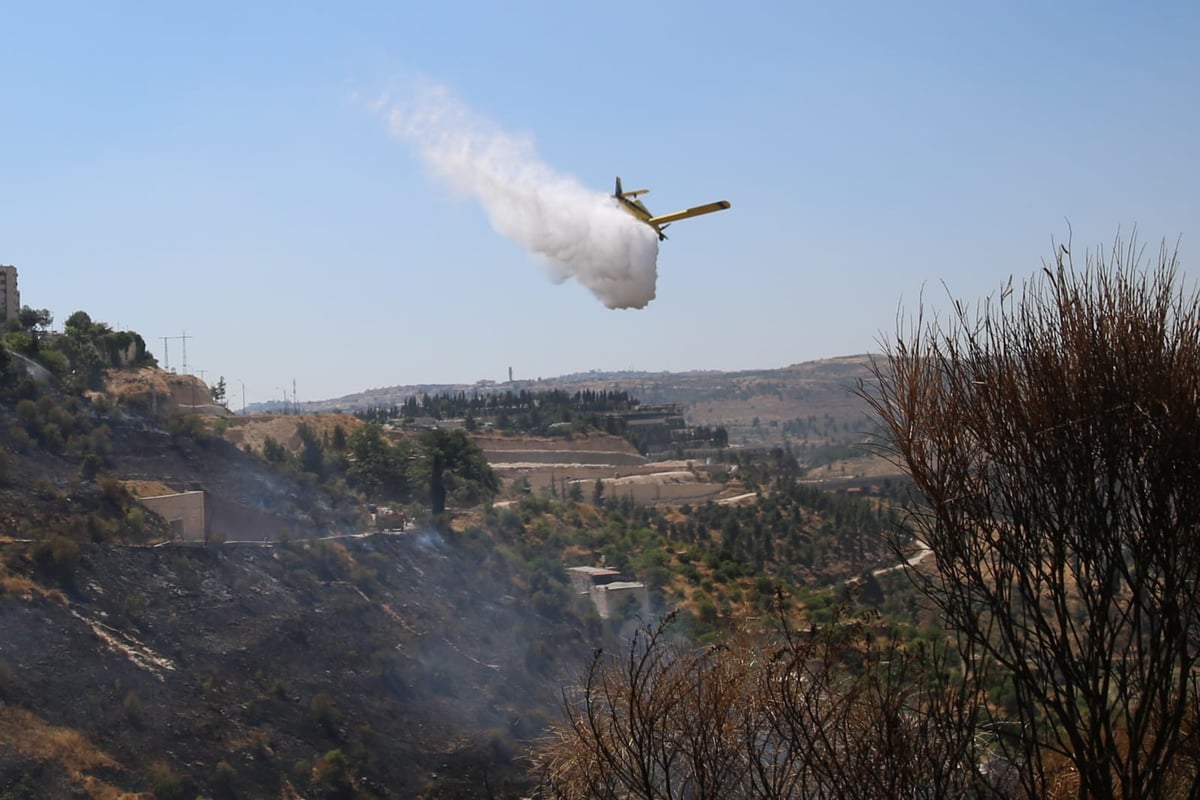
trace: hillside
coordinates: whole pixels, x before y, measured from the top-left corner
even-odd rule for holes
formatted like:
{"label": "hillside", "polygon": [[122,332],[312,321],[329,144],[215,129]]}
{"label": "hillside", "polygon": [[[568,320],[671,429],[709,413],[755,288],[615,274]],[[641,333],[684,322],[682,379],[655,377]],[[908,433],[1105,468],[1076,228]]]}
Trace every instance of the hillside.
{"label": "hillside", "polygon": [[[281,469],[254,452],[272,434],[291,447],[300,420],[311,428],[361,425],[353,417],[226,418],[221,408],[189,400],[208,391],[198,380],[146,367],[109,373],[105,388],[79,397],[47,384],[32,398],[0,401],[0,681],[0,793],[1,797],[476,797],[483,786],[504,798],[529,785],[514,756],[553,714],[559,687],[589,650],[570,601],[531,608],[527,571],[513,567],[475,534],[417,531],[401,536],[311,537],[358,532],[367,526],[364,503],[295,470]],[[169,543],[175,533],[133,495],[198,490],[225,509],[242,508],[255,529],[221,531],[222,537],[259,539],[263,523],[301,538],[274,544]]]}
{"label": "hillside", "polygon": [[273,546],[170,547],[146,548],[84,546],[69,570],[48,578],[20,544],[0,549],[8,571],[0,616],[0,797],[117,797],[122,793],[153,792],[153,797],[478,797],[483,786],[509,797],[523,782],[514,743],[535,736],[554,712],[558,687],[588,651],[574,625],[546,618],[530,607],[512,573],[469,540],[428,533]]}
{"label": "hillside", "polygon": [[[41,538],[57,534],[83,540],[129,540],[133,490],[143,483],[174,492],[197,490],[230,507],[265,514],[287,526],[328,533],[358,531],[361,520],[358,511],[327,492],[313,488],[210,433],[199,417],[161,410],[151,415],[146,397],[95,396],[90,403],[68,396],[43,395],[37,402],[22,400],[14,406],[0,403],[0,523],[0,542],[5,538]],[[138,526],[146,526],[145,531],[133,532],[133,541],[162,540],[154,516],[138,514]]]}

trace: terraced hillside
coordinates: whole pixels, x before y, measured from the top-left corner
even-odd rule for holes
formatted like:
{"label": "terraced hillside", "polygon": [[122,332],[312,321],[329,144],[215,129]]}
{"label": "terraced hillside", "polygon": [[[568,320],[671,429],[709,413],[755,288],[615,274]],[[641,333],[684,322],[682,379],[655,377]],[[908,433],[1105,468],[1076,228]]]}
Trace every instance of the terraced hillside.
{"label": "terraced hillside", "polygon": [[493,468],[507,483],[524,480],[535,492],[556,484],[556,491],[569,491],[574,484],[584,496],[592,497],[597,480],[601,482],[605,495],[629,497],[640,503],[700,503],[728,495],[723,485],[713,481],[706,466],[687,461],[652,461],[640,455],[629,442],[619,437],[597,434],[585,437],[555,438],[476,436],[474,440],[484,452]]}

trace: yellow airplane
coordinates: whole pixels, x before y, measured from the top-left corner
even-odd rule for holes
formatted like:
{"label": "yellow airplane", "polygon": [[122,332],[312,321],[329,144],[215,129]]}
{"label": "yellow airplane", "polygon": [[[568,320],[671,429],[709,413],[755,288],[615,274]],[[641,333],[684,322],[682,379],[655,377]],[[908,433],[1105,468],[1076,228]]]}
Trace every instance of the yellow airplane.
{"label": "yellow airplane", "polygon": [[626,192],[622,190],[621,179],[617,176],[614,197],[620,202],[623,209],[655,230],[661,240],[667,240],[663,230],[672,222],[731,208],[731,203],[723,200],[664,215],[654,216],[637,197],[646,193],[650,190],[642,189]]}

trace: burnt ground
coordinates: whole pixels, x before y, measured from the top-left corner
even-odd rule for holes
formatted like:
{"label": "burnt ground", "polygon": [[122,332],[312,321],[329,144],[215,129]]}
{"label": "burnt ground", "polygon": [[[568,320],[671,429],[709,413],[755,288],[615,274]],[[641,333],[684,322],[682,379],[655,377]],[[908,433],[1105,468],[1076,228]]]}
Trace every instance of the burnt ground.
{"label": "burnt ground", "polygon": [[[428,532],[268,545],[126,547],[85,545],[75,568],[55,584],[40,576],[22,544],[4,546],[10,586],[0,605],[0,797],[116,797],[122,792],[154,792],[156,797],[514,797],[530,788],[519,754],[556,712],[560,688],[590,652],[571,609],[547,619],[524,600],[521,581],[481,538]],[[83,737],[71,749],[40,744],[65,730]],[[25,590],[13,590],[16,580],[29,580]]]}

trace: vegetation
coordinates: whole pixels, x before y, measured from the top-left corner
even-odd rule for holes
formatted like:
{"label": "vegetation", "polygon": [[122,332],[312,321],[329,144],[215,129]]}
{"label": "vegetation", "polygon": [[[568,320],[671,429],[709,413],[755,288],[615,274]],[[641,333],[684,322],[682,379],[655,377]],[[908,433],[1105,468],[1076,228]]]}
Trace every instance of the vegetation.
{"label": "vegetation", "polygon": [[541,779],[539,797],[572,800],[587,798],[928,798],[932,799],[982,797],[994,784],[986,773],[987,754],[973,734],[978,705],[947,674],[941,650],[925,647],[901,648],[891,639],[877,643],[887,630],[860,620],[842,619],[820,630],[796,631],[779,612],[773,633],[741,633],[705,649],[671,636],[670,624],[639,629],[627,650],[613,657],[597,650],[576,686],[564,690],[564,717],[534,749],[533,760]]}
{"label": "vegetation", "polygon": [[[68,317],[60,335],[48,331],[53,319],[49,311],[31,309],[26,305],[16,317],[7,322],[3,343],[7,350],[38,363],[58,380],[63,389],[75,393],[102,388],[104,372],[107,368],[145,365],[155,363],[141,336],[133,331],[115,331],[105,323],[97,323],[84,311],[76,311]],[[0,381],[20,396],[28,394],[29,388],[17,389],[22,382],[18,379],[15,385],[8,385],[10,381]],[[26,380],[36,380],[26,374]]]}
{"label": "vegetation", "polygon": [[583,391],[572,394],[559,390],[533,392],[523,389],[516,392],[509,390],[501,393],[473,394],[468,397],[465,392],[410,397],[402,404],[385,408],[371,407],[357,414],[366,421],[412,420],[421,417],[443,420],[457,419],[494,420],[497,428],[541,435],[551,435],[556,425],[566,423],[568,429],[605,429],[606,415],[636,409],[640,402],[623,391]]}
{"label": "vegetation", "polygon": [[[881,498],[823,492],[794,482],[795,461],[757,463],[749,459],[742,462],[769,485],[756,503],[723,505],[710,502],[698,507],[660,508],[639,505],[627,496],[608,496],[587,485],[588,503],[578,482],[565,492],[524,494],[510,507],[491,510],[485,520],[501,551],[536,570],[545,565],[606,565],[646,584],[654,614],[679,609],[676,632],[704,639],[735,624],[741,618],[766,614],[778,587],[788,593],[796,617],[832,618],[831,604],[850,582],[856,584],[874,568],[893,565],[898,558],[884,535],[898,521],[897,512]],[[899,619],[914,630],[924,622],[901,592],[890,592],[888,603]],[[869,597],[871,605],[884,602],[881,593]]]}
{"label": "vegetation", "polygon": [[[728,435],[722,426],[687,426],[678,407],[673,405],[647,407],[624,391],[579,391],[572,394],[561,390],[522,391],[468,395],[464,392],[410,397],[402,404],[385,408],[371,407],[357,414],[366,421],[382,423],[394,421],[407,425],[422,417],[440,421],[461,420],[466,430],[492,429],[511,434],[546,436],[567,436],[598,431],[627,438],[642,454],[652,451],[678,451],[678,457],[695,448],[722,448],[728,445]],[[631,424],[637,417],[662,418],[661,425]]]}
{"label": "vegetation", "polygon": [[1012,727],[1005,751],[1024,790],[1035,797],[1051,793],[1059,763],[1072,766],[1080,797],[1157,798],[1200,794],[1194,740],[1200,707],[1195,638],[1200,631],[1200,423],[1200,294],[1183,295],[1177,288],[1176,258],[1163,247],[1153,268],[1145,268],[1136,241],[1117,241],[1109,256],[1088,257],[1084,271],[1076,273],[1067,250],[1017,298],[1007,293],[972,319],[961,306],[946,328],[919,318],[876,368],[878,389],[867,395],[884,422],[890,451],[911,475],[927,506],[913,518],[919,537],[935,554],[936,572],[920,576],[919,585],[953,630],[971,682],[998,671],[1012,684]]}
{"label": "vegetation", "polygon": [[482,452],[461,429],[450,431],[435,429],[423,432],[415,439],[403,439],[393,444],[384,437],[381,427],[373,423],[362,427],[348,438],[346,479],[350,486],[360,489],[370,499],[403,503],[419,502],[439,513],[445,510],[447,499],[462,505],[473,505],[490,498],[498,491],[499,483]]}
{"label": "vegetation", "polygon": [[[743,487],[758,494],[755,503],[721,505],[710,502],[694,508],[686,507],[683,518],[670,524],[669,531],[672,539],[693,544],[719,541],[720,549],[757,572],[802,585],[825,585],[852,575],[856,569],[892,561],[896,557],[888,536],[900,530],[901,510],[893,498],[831,492],[797,480],[804,473],[795,458],[778,447],[764,457],[751,454],[736,457],[734,463]],[[901,541],[903,549],[911,544]]]}
{"label": "vegetation", "polygon": [[[119,481],[107,477],[114,457],[113,432],[102,409],[85,397],[42,390],[31,383],[26,385],[33,395],[0,406],[0,498],[5,508],[19,508],[21,512],[12,522],[12,534],[26,538],[53,540],[59,538],[75,542],[113,542],[142,543],[163,531],[161,520],[149,517]],[[41,475],[40,467],[48,458],[58,476],[52,481]],[[27,471],[30,464],[39,466],[39,471],[30,476]]]}

